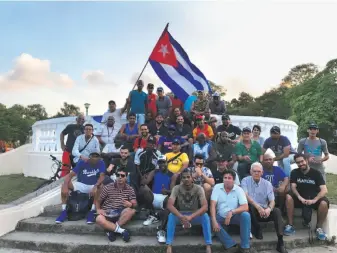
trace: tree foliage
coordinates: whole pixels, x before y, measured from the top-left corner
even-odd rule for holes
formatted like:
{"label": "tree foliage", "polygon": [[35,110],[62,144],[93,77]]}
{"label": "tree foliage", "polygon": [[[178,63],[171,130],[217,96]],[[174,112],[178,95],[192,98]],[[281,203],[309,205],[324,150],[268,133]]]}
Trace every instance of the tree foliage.
{"label": "tree foliage", "polygon": [[317,65],[316,65],[312,63],[306,63],[308,64],[304,64],[298,65],[296,66],[291,69],[286,77],[282,80],[284,83],[288,83],[294,86],[301,84],[306,81],[314,77],[319,71]]}
{"label": "tree foliage", "polygon": [[60,112],[59,110],[56,115],[52,117],[62,117],[75,116],[79,114],[80,114],[80,108],[78,106],[71,104],[66,103],[68,102],[64,102],[63,105],[64,106],[60,108]]}
{"label": "tree foliage", "polygon": [[227,92],[226,88],[218,84],[214,83],[214,82],[209,80],[209,84],[213,92],[217,92],[219,93],[221,97],[225,96]]}

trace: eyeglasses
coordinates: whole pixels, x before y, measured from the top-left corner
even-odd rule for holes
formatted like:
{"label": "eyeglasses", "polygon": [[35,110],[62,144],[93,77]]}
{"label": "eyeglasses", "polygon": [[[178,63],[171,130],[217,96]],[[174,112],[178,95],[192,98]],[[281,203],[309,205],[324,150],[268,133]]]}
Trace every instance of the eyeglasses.
{"label": "eyeglasses", "polygon": [[204,163],[194,163],[198,166],[203,166]]}
{"label": "eyeglasses", "polygon": [[127,176],[124,174],[117,173],[116,177],[117,176],[118,177],[125,178]]}

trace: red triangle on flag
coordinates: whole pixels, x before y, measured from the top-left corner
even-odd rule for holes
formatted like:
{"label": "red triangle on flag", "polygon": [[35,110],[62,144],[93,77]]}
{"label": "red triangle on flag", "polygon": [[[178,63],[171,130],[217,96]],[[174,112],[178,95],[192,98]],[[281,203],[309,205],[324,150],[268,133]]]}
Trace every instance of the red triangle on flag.
{"label": "red triangle on flag", "polygon": [[177,67],[178,66],[178,62],[174,51],[169,39],[169,35],[167,30],[159,40],[153,50],[150,56],[150,59],[157,62],[173,66],[173,67]]}

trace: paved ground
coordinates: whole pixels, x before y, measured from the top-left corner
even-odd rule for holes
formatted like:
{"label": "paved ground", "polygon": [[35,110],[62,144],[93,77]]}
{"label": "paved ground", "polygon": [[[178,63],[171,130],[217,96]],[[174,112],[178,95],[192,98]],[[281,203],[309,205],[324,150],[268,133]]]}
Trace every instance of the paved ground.
{"label": "paved ground", "polygon": [[[298,249],[289,250],[288,253],[337,253],[337,247],[326,246],[322,247],[324,246],[320,247],[314,247]],[[275,251],[261,251],[258,253],[277,253],[276,249]]]}

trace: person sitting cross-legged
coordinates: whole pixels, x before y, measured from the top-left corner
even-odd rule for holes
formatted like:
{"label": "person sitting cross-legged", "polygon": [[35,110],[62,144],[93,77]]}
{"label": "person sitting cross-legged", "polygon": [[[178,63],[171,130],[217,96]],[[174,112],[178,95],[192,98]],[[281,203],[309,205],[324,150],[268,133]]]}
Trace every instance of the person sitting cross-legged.
{"label": "person sitting cross-legged", "polygon": [[167,253],[172,253],[172,245],[175,233],[177,223],[181,223],[184,229],[188,229],[195,224],[201,224],[202,226],[204,239],[206,244],[206,253],[211,253],[211,249],[212,241],[210,220],[207,213],[208,205],[203,188],[193,183],[192,172],[185,168],[181,175],[181,179],[182,183],[174,187],[168,201],[167,208],[171,212],[168,219],[167,228],[167,236],[166,240],[167,248]]}
{"label": "person sitting cross-legged", "polygon": [[124,241],[127,242],[130,240],[130,233],[125,229],[121,227],[133,218],[136,212],[135,208],[137,205],[136,196],[134,191],[132,187],[127,184],[127,179],[128,173],[122,167],[117,173],[117,181],[104,186],[101,191],[99,198],[96,204],[97,206],[97,214],[96,223],[100,226],[105,230],[109,240],[112,242],[116,240],[116,233],[121,234]]}
{"label": "person sitting cross-legged", "polygon": [[285,235],[291,235],[295,233],[295,230],[293,226],[293,221],[294,207],[298,207],[302,208],[302,215],[304,219],[304,225],[308,227],[311,220],[312,209],[317,210],[317,216],[316,235],[319,240],[326,240],[326,235],[322,228],[323,224],[327,216],[329,208],[329,201],[326,195],[328,191],[321,172],[315,169],[310,168],[308,159],[302,154],[295,154],[294,159],[299,169],[294,169],[291,173],[290,181],[292,193],[286,195],[286,202],[288,221],[288,225],[286,225],[284,232]]}
{"label": "person sitting cross-legged", "polygon": [[[247,199],[244,190],[235,184],[236,174],[233,170],[225,170],[223,176],[223,183],[216,184],[213,190],[211,198],[210,207],[211,217],[213,230],[225,248],[228,253],[234,252],[247,253],[255,253],[256,251],[254,248],[250,247],[250,241],[251,219],[250,217]],[[240,227],[241,246],[239,252],[237,244],[231,237],[224,228],[226,228],[231,225],[239,225]]]}
{"label": "person sitting cross-legged", "polygon": [[[105,164],[98,153],[91,153],[89,156],[89,160],[87,161],[80,160],[77,164],[75,168],[66,176],[63,184],[61,188],[62,210],[60,216],[56,219],[55,223],[60,223],[64,222],[67,218],[67,205],[66,205],[69,194],[69,191],[77,191],[88,194],[94,197],[94,200],[97,199],[98,189],[101,185],[104,180],[105,176]],[[95,204],[93,204],[91,210],[88,214],[87,219],[87,223],[90,224],[94,223]],[[77,175],[77,181],[72,183],[72,178]],[[99,173],[99,179],[97,176]]]}
{"label": "person sitting cross-legged", "polygon": [[257,239],[262,240],[263,238],[260,222],[264,222],[273,221],[278,239],[276,250],[281,253],[288,253],[284,245],[283,234],[283,225],[284,227],[281,211],[279,208],[275,208],[275,198],[272,184],[268,181],[262,178],[263,168],[261,164],[256,162],[251,165],[251,175],[244,178],[241,182],[241,186],[246,194],[249,205],[249,211],[251,215],[251,229],[252,233]]}

